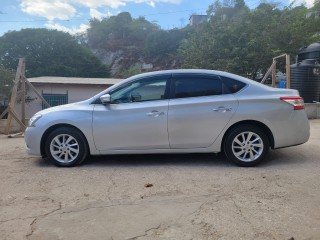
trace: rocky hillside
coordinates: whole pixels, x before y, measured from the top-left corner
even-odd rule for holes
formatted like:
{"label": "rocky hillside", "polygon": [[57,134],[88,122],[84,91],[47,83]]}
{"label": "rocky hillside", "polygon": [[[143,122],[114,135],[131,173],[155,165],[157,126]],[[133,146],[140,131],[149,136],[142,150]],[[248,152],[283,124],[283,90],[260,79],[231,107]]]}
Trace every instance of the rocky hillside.
{"label": "rocky hillside", "polygon": [[187,37],[191,29],[177,29],[166,31],[162,30],[156,25],[141,17],[137,19],[133,19],[129,13],[124,12],[115,16],[102,20],[92,19],[86,37],[86,44],[102,62],[110,67],[112,77],[120,77],[125,78],[142,72],[178,68],[181,63],[178,56],[178,50],[180,42]]}

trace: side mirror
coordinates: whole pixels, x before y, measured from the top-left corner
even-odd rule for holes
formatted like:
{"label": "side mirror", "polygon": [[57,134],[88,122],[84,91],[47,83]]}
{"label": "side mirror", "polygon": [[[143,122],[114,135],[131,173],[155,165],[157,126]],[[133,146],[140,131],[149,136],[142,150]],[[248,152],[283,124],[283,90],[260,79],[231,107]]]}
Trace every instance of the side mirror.
{"label": "side mirror", "polygon": [[105,94],[101,96],[100,95],[100,99],[102,103],[103,104],[107,104],[111,103],[111,98],[110,94]]}

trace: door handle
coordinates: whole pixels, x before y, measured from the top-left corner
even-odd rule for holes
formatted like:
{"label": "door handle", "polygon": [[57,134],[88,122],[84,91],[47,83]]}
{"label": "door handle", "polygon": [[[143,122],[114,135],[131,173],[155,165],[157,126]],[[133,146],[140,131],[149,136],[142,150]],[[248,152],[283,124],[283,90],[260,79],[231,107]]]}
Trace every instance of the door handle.
{"label": "door handle", "polygon": [[155,110],[154,111],[146,113],[146,115],[152,117],[156,117],[164,115],[164,112],[160,112]]}
{"label": "door handle", "polygon": [[233,109],[230,107],[217,107],[219,108],[214,108],[213,111],[216,112],[225,112],[230,111]]}

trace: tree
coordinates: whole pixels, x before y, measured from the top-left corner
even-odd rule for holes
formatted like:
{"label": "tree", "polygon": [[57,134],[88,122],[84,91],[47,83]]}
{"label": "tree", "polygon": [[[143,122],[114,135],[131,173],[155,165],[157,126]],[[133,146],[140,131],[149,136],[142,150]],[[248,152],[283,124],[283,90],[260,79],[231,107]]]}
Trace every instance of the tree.
{"label": "tree", "polygon": [[78,44],[77,40],[69,34],[55,30],[39,29],[22,29],[24,30],[8,32],[0,38],[0,65],[8,69],[15,69],[18,63],[18,59],[21,57],[26,57],[26,77],[49,76],[82,77],[105,77],[109,76],[109,71],[107,67],[101,64],[97,57],[88,49]]}
{"label": "tree", "polygon": [[[319,17],[305,18],[308,10],[305,6],[294,7],[290,6],[280,10],[273,5],[275,4],[262,3],[257,8],[250,10],[242,4],[240,0],[231,7],[223,8],[218,0],[210,7],[208,12],[212,14],[209,22],[201,27],[188,39],[181,44],[179,51],[183,60],[183,67],[190,68],[204,68],[221,70],[255,78],[258,72],[266,72],[272,61],[272,58],[282,53],[288,53],[294,56],[300,47],[311,43],[320,39],[318,32],[320,21]],[[240,11],[236,8],[242,6]]]}
{"label": "tree", "polygon": [[136,19],[132,19],[131,15],[127,12],[121,12],[117,16],[113,16],[100,20],[94,19],[90,21],[90,26],[87,32],[88,34],[88,42],[90,47],[95,49],[99,48],[108,49],[114,50],[115,46],[117,49],[129,47],[127,46],[143,47],[145,42],[146,36],[159,29],[158,26],[148,21],[143,17],[140,17]]}
{"label": "tree", "polygon": [[320,10],[320,0],[315,0],[314,3],[314,10]]}
{"label": "tree", "polygon": [[128,68],[123,70],[124,71],[121,71],[120,77],[125,79],[138,74],[142,73],[141,68],[137,63],[136,65],[134,65]]}
{"label": "tree", "polygon": [[129,26],[130,32],[128,36],[130,41],[141,46],[145,46],[144,45],[148,36],[153,33],[159,31],[159,26],[156,25],[150,22],[143,17],[140,17],[136,19],[133,19],[132,24]]}
{"label": "tree", "polygon": [[187,38],[188,31],[186,30],[173,29],[168,31],[162,30],[156,31],[148,35],[146,41],[145,52],[148,57],[161,57],[167,55],[175,55],[180,44],[183,39]]}
{"label": "tree", "polygon": [[235,0],[235,7],[236,9],[240,9],[245,7],[245,1],[243,0]]}
{"label": "tree", "polygon": [[15,72],[12,70],[6,69],[2,66],[0,66],[0,104],[1,106],[1,102],[4,101],[4,98],[8,99],[10,95],[13,85],[13,81],[15,76]]}
{"label": "tree", "polygon": [[119,77],[125,77],[141,71],[141,64],[146,63],[151,63],[155,69],[164,69],[176,67],[180,62],[178,61],[177,50],[182,39],[187,37],[189,29],[176,29],[168,31],[161,30],[157,24],[150,22],[143,17],[136,18],[132,18],[129,13],[119,13],[121,14],[100,20],[94,19],[90,21],[90,26],[87,31],[88,41],[88,46],[93,49],[102,56],[108,55],[107,59],[112,67],[114,76]]}

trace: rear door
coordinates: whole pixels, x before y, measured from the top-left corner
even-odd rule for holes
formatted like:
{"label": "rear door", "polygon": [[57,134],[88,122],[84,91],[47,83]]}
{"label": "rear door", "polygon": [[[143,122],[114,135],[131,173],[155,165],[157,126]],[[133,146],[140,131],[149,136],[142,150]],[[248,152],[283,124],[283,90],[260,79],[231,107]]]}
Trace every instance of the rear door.
{"label": "rear door", "polygon": [[174,149],[197,148],[205,148],[210,146],[215,140],[229,121],[237,109],[238,102],[232,94],[224,94],[222,79],[218,76],[213,75],[191,74],[174,74],[172,79],[171,88],[171,98],[169,102],[168,119],[168,127],[170,147]]}

